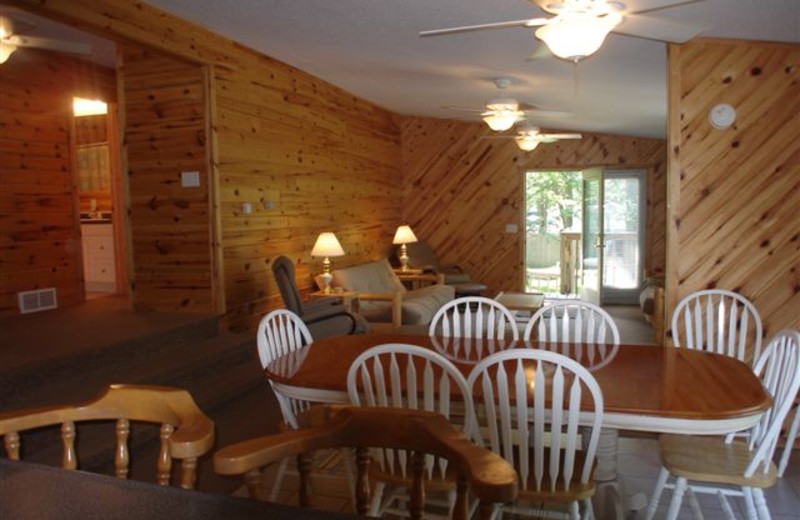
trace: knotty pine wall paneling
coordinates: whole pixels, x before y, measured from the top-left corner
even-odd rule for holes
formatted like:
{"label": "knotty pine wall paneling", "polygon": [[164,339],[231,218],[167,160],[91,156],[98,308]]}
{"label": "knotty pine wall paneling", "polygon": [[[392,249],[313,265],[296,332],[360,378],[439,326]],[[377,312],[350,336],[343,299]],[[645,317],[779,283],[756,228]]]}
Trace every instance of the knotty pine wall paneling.
{"label": "knotty pine wall paneling", "polygon": [[[18,0],[14,4],[116,40],[131,42],[206,66],[206,131],[204,172],[211,172],[209,200],[214,212],[202,225],[207,248],[200,247],[200,223],[188,225],[185,218],[167,228],[161,218],[171,203],[156,197],[157,211],[147,206],[156,192],[170,185],[166,169],[153,176],[151,185],[136,183],[137,171],[164,168],[157,157],[169,147],[179,149],[189,143],[169,135],[181,130],[155,124],[157,106],[162,118],[172,117],[176,107],[147,101],[148,88],[161,89],[157,63],[136,72],[136,85],[124,90],[132,96],[126,123],[127,157],[131,172],[131,205],[137,301],[169,301],[183,305],[183,301],[169,296],[181,292],[166,275],[178,271],[178,264],[196,266],[196,272],[182,270],[176,281],[191,291],[188,307],[205,297],[222,305],[199,275],[207,267],[222,277],[216,284],[224,289],[225,326],[237,329],[252,328],[267,311],[282,304],[269,264],[280,253],[295,260],[299,287],[305,294],[313,289],[311,275],[321,271],[321,260],[309,256],[318,233],[328,230],[335,231],[347,254],[334,260],[334,266],[346,266],[387,256],[392,251],[391,238],[401,219],[400,129],[391,113],[312,76],[144,3],[128,0]],[[191,247],[178,260],[172,240],[163,238],[169,231],[191,234]],[[147,131],[133,123],[137,116],[150,118]],[[242,202],[251,202],[253,214],[242,215]],[[140,262],[154,263],[155,268],[139,267]],[[201,250],[210,251],[208,259],[201,259]],[[274,209],[265,209],[265,201],[274,202]],[[193,148],[192,157],[198,157],[202,150]],[[137,232],[141,222],[147,230]],[[220,248],[214,245],[217,232]]]}
{"label": "knotty pine wall paneling", "polygon": [[59,306],[69,306],[83,301],[84,295],[77,195],[72,169],[73,161],[71,136],[73,96],[115,100],[113,71],[54,53],[29,49],[19,49],[0,69],[0,315],[19,313],[16,294],[21,291],[51,287],[56,287]]}
{"label": "knotty pine wall paneling", "polygon": [[[661,140],[599,134],[583,133],[583,139],[542,145],[532,152],[521,152],[513,140],[482,139],[491,133],[484,124],[416,117],[405,117],[401,119],[404,216],[420,239],[429,242],[444,263],[457,263],[471,273],[473,278],[487,284],[489,296],[501,291],[521,291],[523,282],[522,234],[524,230],[524,172],[529,170],[576,169],[598,166],[616,169],[639,168],[646,170],[648,186],[647,215],[646,272],[654,274],[663,273],[665,258],[665,202],[666,142]],[[517,224],[520,231],[515,234],[505,234],[505,224]]]}
{"label": "knotty pine wall paneling", "polygon": [[[321,271],[321,259],[312,259],[309,254],[320,231],[334,231],[347,255],[333,260],[334,269],[388,256],[393,233],[401,218],[399,128],[390,113],[278,62],[267,62],[247,72],[216,66],[216,100],[222,233],[228,317],[232,329],[252,328],[269,309],[283,305],[271,271],[271,261],[283,254],[295,261],[299,289],[304,293],[316,290],[311,277]],[[246,201],[252,205],[253,213],[245,216],[241,207]],[[273,203],[273,209],[267,209],[264,203]]]}
{"label": "knotty pine wall paneling", "polygon": [[[797,216],[800,198],[800,45],[707,39],[670,48],[670,93],[672,117],[670,121],[670,199],[667,293],[669,315],[680,299],[697,290],[712,288],[733,290],[742,294],[755,304],[764,323],[764,336],[769,337],[784,328],[800,329],[800,220]],[[708,120],[709,110],[718,103],[730,103],[738,111],[736,123],[727,130],[714,130]]]}
{"label": "knotty pine wall paneling", "polygon": [[[206,83],[202,67],[135,44],[122,44],[120,48],[120,85],[124,94],[125,148],[128,182],[134,303],[136,307],[170,311],[214,312],[210,234],[209,189],[206,124]],[[181,171],[199,171],[200,187],[182,187]]]}

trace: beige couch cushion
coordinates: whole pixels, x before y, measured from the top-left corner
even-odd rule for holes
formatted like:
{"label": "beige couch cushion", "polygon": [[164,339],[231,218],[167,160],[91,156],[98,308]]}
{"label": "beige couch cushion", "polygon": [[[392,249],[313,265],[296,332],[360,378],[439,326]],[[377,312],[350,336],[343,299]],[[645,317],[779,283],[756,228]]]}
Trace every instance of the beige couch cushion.
{"label": "beige couch cushion", "polygon": [[364,293],[387,293],[406,290],[403,285],[393,271],[387,259],[380,260],[332,271],[334,287],[342,287],[346,290]]}
{"label": "beige couch cushion", "polygon": [[[402,292],[402,324],[407,325],[428,324],[440,307],[455,298],[455,289],[450,285],[433,285],[410,291],[406,289],[397,277],[386,259],[332,271],[333,285],[349,291],[364,293],[385,293]],[[369,321],[392,322],[391,302],[360,300],[360,313]]]}

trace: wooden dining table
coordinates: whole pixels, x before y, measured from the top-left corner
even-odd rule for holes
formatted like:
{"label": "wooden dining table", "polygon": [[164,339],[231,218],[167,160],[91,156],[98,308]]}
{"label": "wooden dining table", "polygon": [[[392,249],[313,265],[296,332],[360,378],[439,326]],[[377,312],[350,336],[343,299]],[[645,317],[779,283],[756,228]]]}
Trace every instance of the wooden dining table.
{"label": "wooden dining table", "polygon": [[[514,348],[544,349],[561,353],[579,362],[592,373],[602,390],[604,401],[603,427],[598,450],[597,481],[612,483],[617,503],[625,495],[618,485],[617,464],[618,430],[705,435],[724,434],[746,429],[754,425],[764,411],[771,407],[771,399],[749,366],[733,358],[689,349],[646,345],[592,345],[467,338],[448,338],[390,333],[333,337],[320,340],[275,360],[264,369],[276,391],[290,398],[325,403],[349,403],[346,384],[348,369],[358,355],[374,346],[392,343],[416,345],[439,352],[451,361],[467,377],[478,361],[496,352]],[[617,505],[615,516],[622,519],[624,507]],[[586,424],[592,419],[587,411]]]}

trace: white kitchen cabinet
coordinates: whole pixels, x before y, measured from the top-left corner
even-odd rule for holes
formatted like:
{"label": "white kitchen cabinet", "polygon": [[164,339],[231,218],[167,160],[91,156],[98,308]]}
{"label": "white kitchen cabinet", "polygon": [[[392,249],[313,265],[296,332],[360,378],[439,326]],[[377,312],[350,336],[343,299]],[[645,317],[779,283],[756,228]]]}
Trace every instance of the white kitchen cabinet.
{"label": "white kitchen cabinet", "polygon": [[115,292],[116,288],[115,257],[114,248],[113,227],[111,223],[83,223],[81,226],[84,275],[86,290],[90,292]]}

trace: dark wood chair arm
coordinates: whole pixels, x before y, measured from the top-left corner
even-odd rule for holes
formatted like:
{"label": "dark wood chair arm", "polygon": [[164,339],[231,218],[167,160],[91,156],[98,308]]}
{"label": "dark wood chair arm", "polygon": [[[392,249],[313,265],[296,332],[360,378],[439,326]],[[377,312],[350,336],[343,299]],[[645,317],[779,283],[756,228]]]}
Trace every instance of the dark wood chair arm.
{"label": "dark wood chair arm", "polygon": [[302,429],[255,439],[222,448],[214,456],[215,472],[225,475],[244,475],[286,457],[323,449],[346,447],[366,448],[379,447],[410,450],[419,453],[431,454],[447,459],[466,480],[473,494],[485,503],[505,503],[514,501],[518,491],[517,476],[514,468],[498,455],[474,444],[450,424],[446,418],[438,413],[403,409],[350,407],[351,406],[314,406],[299,418]]}

